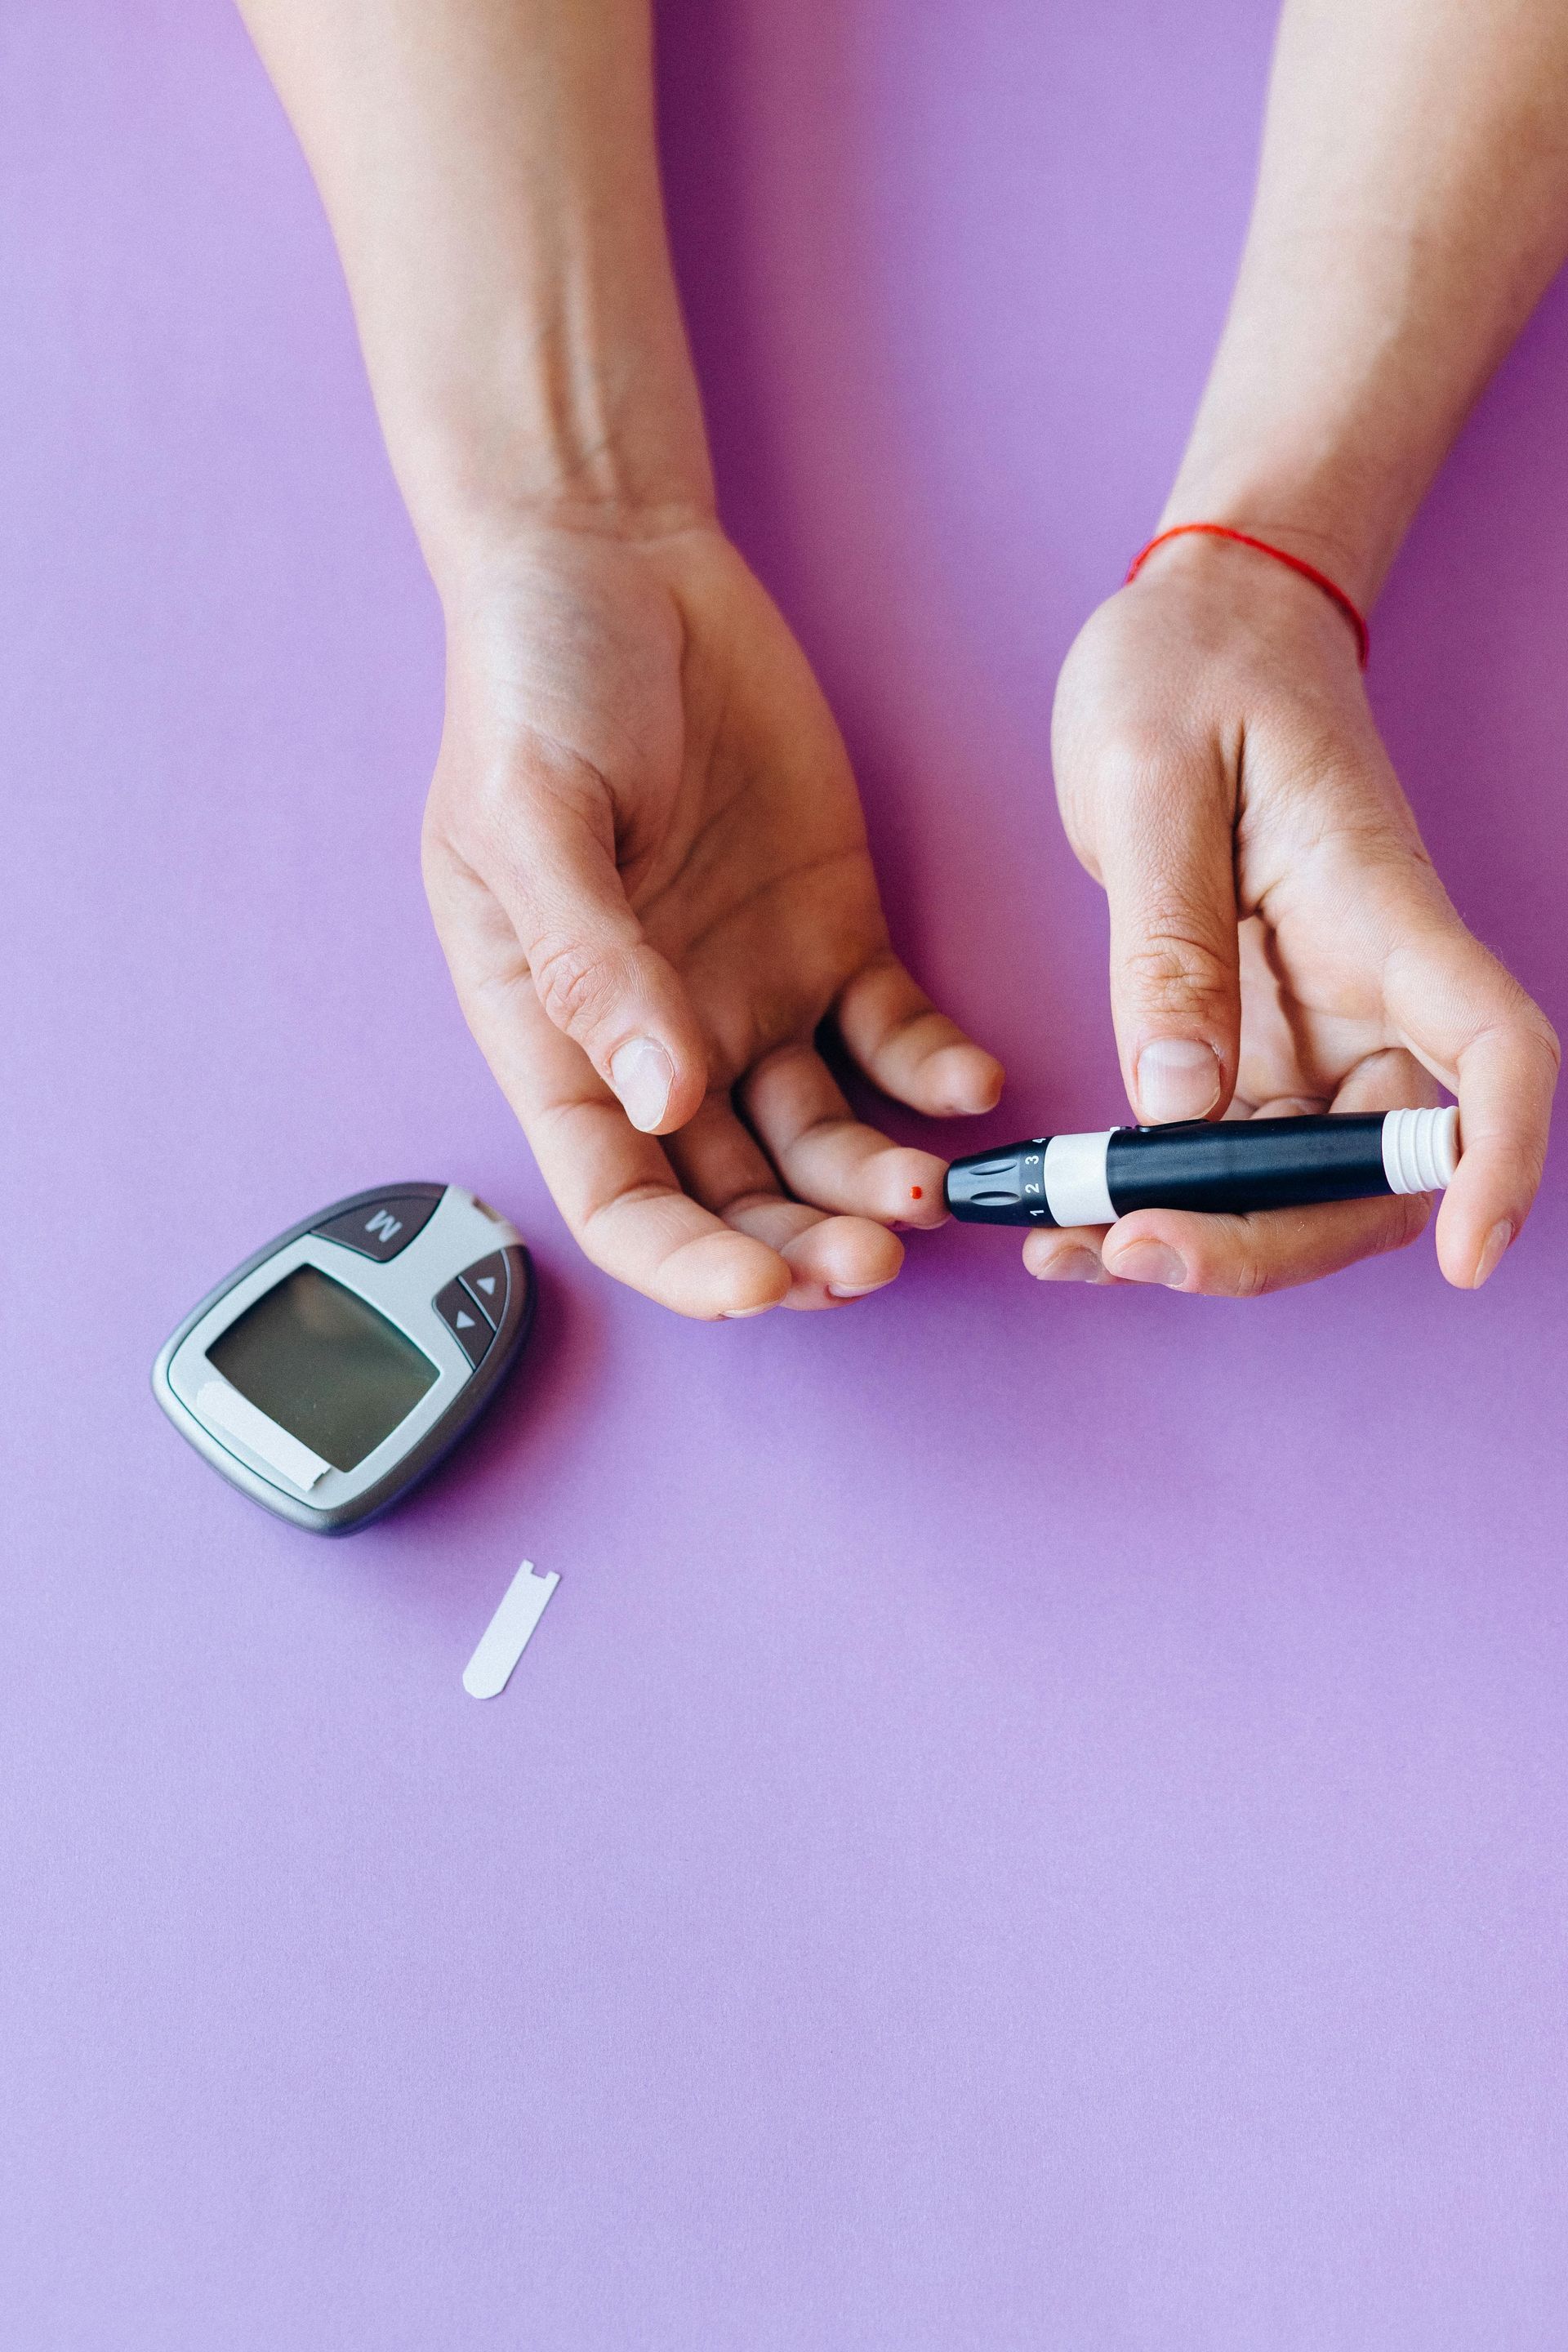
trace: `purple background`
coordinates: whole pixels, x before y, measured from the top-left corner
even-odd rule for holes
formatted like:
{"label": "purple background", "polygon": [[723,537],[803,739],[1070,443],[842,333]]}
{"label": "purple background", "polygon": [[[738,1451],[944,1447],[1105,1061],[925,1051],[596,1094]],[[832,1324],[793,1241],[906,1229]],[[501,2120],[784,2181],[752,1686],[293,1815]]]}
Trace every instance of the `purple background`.
{"label": "purple background", "polygon": [[[332,255],[302,163],[235,21],[168,0],[13,0],[0,27],[0,691],[5,709],[3,1455],[4,2105],[0,2310],[17,2352],[395,2352],[521,2344],[559,2352],[950,2352],[1559,2347],[1567,2328],[1568,1736],[1562,1300],[1568,1225],[1555,1189],[1486,1295],[1447,1292],[1429,1248],[1258,1306],[1036,1287],[1004,1235],[918,1240],[894,1292],[842,1315],[693,1328],[610,1286],[575,1258],[457,1013],[419,895],[415,834],[440,713],[438,617],[380,453]],[[1099,903],[1057,833],[1045,750],[1055,666],[1157,512],[1221,314],[1247,205],[1272,10],[1260,0],[896,6],[893,0],[671,0],[663,14],[671,206],[731,520],[817,658],[860,763],[897,934],[919,968],[1008,1060],[1011,1091],[989,1134],[1115,1117]],[[343,1548],[312,1543],[224,1488],[158,1418],[145,1371],[172,1321],[256,1241],[336,1192],[412,1173],[470,1183],[520,1218],[546,1281],[532,1365],[465,1456],[402,1514]],[[1377,617],[1374,695],[1438,858],[1469,918],[1563,1018],[1568,320],[1560,289],[1510,361],[1433,497]],[[510,1693],[483,1707],[458,1686],[467,1654],[524,1552],[563,1580]]]}

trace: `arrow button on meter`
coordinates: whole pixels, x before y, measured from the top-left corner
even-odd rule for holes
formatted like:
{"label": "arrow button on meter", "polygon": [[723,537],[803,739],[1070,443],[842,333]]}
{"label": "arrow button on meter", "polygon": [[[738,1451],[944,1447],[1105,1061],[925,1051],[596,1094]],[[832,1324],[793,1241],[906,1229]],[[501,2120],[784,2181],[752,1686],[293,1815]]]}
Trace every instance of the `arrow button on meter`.
{"label": "arrow button on meter", "polygon": [[499,1329],[506,1308],[508,1295],[508,1269],[504,1253],[496,1252],[463,1270],[460,1279],[492,1327]]}
{"label": "arrow button on meter", "polygon": [[435,1296],[434,1307],[465,1351],[472,1366],[478,1367],[487,1351],[494,1336],[488,1321],[459,1279],[455,1276]]}

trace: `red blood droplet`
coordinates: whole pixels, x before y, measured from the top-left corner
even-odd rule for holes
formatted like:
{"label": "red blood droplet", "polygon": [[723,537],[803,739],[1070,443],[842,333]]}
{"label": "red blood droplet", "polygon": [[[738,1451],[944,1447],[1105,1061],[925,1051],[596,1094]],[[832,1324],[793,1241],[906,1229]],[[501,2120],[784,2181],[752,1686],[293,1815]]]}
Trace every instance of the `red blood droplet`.
{"label": "red blood droplet", "polygon": [[911,1199],[918,1201],[923,1198],[923,1188],[917,1185],[911,1188]]}

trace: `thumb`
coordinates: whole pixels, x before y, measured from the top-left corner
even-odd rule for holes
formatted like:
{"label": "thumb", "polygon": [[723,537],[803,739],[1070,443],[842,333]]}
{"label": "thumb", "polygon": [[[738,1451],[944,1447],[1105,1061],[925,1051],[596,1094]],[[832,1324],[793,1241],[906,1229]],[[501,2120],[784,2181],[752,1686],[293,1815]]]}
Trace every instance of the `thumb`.
{"label": "thumb", "polygon": [[620,1100],[633,1127],[648,1133],[669,1133],[693,1116],[707,1092],[709,1071],[706,1044],[684,985],[672,965],[649,941],[629,902],[609,842],[590,812],[553,799],[535,804],[498,869],[486,875],[517,932],[540,1003],[554,1025],[575,1042]]}
{"label": "thumb", "polygon": [[1159,769],[1144,764],[1130,778],[1105,781],[1095,796],[1100,812],[1099,863],[1110,906],[1111,1008],[1126,1090],[1141,1123],[1156,1124],[1203,1118],[1227,1105],[1235,1087],[1239,1045],[1240,1008],[1232,791],[1214,765],[1196,758]]}

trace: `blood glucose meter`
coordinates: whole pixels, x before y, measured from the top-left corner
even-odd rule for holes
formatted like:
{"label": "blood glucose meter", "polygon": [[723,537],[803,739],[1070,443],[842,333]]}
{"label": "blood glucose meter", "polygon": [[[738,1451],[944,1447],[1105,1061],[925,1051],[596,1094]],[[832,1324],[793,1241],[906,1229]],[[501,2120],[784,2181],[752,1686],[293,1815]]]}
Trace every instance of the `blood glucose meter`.
{"label": "blood glucose meter", "polygon": [[453,1446],[493,1396],[520,1353],[533,1318],[534,1286],[530,1257],[515,1230],[471,1194],[452,1185],[412,1183],[377,1188],[339,1202],[291,1228],[242,1264],[187,1316],[160,1352],[153,1370],[153,1393],[171,1421],[212,1465],[253,1499],[300,1526],[328,1534],[349,1532],[393,1505]]}

